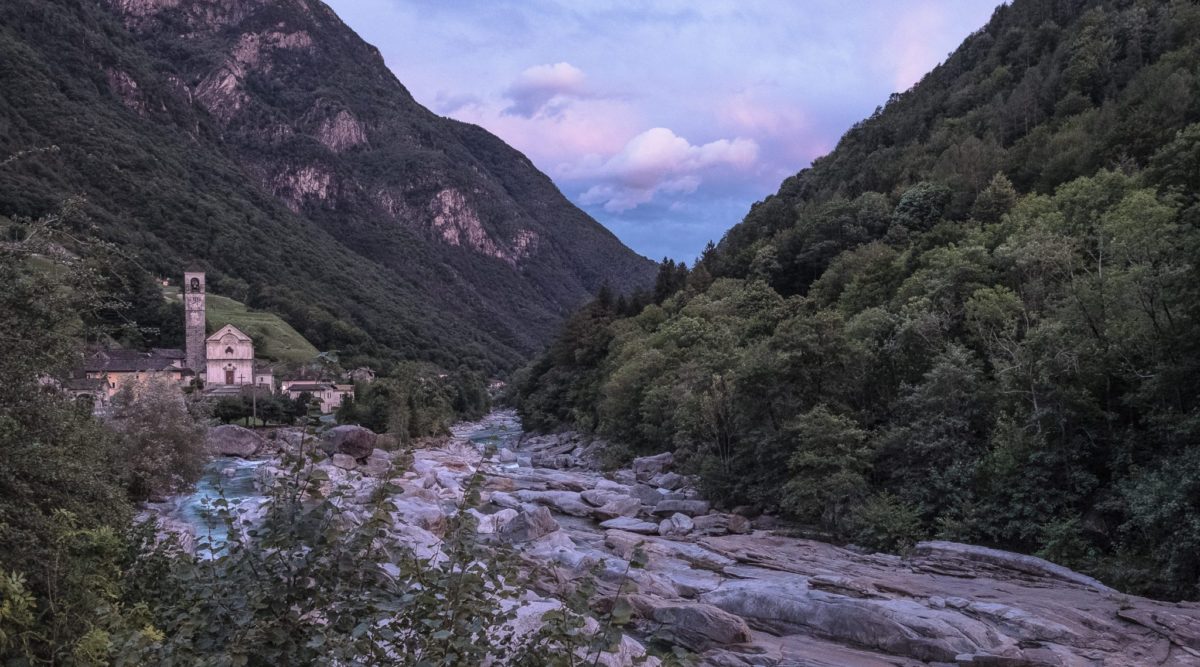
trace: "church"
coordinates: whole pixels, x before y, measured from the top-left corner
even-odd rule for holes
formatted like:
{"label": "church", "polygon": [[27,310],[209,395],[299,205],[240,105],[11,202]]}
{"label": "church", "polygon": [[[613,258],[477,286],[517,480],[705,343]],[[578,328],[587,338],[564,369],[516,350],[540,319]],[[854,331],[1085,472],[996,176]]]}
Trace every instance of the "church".
{"label": "church", "polygon": [[227,324],[211,335],[206,336],[206,303],[205,274],[197,270],[190,270],[184,273],[183,296],[185,308],[185,356],[189,368],[202,378],[206,389],[215,390],[251,385],[264,387],[268,390],[273,390],[275,381],[269,367],[256,365],[253,339],[231,324]]}
{"label": "church", "polygon": [[206,335],[206,292],[204,271],[190,268],[185,274],[181,291],[185,308],[185,349],[154,349],[148,352],[106,348],[96,349],[85,356],[83,366],[57,384],[77,398],[85,398],[93,402],[97,410],[103,410],[111,398],[125,385],[142,386],[158,380],[184,387],[199,378],[208,396],[238,395],[245,386],[256,386],[268,392],[274,392],[274,377],[270,367],[255,360],[253,339],[233,325],[225,325],[211,335]]}

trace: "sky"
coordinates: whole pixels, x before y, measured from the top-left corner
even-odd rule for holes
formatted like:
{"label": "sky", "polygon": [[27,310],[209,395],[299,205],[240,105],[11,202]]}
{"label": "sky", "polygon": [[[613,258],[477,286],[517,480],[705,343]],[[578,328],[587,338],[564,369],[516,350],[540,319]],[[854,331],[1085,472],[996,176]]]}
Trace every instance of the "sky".
{"label": "sky", "polygon": [[999,0],[381,0],[325,0],[351,28],[380,49],[389,67],[419,102],[439,114],[483,126],[525,154],[573,201],[642,255],[692,262],[710,240],[715,242],[758,201],[777,190],[781,181],[830,151],[848,128],[874,111],[892,93],[907,90],[989,18]]}

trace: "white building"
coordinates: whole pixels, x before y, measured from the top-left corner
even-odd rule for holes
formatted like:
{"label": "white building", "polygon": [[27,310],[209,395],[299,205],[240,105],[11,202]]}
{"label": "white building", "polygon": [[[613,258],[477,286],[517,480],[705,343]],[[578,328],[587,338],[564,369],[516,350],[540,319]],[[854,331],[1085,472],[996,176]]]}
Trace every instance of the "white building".
{"label": "white building", "polygon": [[309,394],[318,404],[321,412],[326,414],[331,413],[338,409],[346,397],[354,398],[354,385],[338,384],[326,381],[302,380],[282,380],[282,391],[294,400],[304,393]]}
{"label": "white building", "polygon": [[256,380],[253,343],[250,337],[232,325],[226,325],[206,339],[205,349],[206,353],[206,385],[210,387],[218,385],[233,386],[254,384]]}

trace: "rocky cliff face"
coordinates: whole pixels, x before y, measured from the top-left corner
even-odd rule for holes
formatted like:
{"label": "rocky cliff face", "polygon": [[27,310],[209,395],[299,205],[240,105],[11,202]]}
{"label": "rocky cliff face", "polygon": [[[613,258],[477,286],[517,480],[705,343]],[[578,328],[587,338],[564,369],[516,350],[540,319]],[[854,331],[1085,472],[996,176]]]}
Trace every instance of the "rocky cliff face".
{"label": "rocky cliff face", "polygon": [[388,69],[376,49],[362,41],[320,0],[102,0],[86,3],[15,0],[0,7],[0,85],[11,92],[0,103],[0,156],[54,143],[65,150],[56,165],[17,163],[0,176],[0,216],[36,214],[69,194],[87,194],[100,230],[162,276],[185,261],[202,260],[219,291],[223,282],[260,299],[254,305],[277,310],[322,348],[383,347],[445,363],[492,357],[484,366],[513,366],[544,342],[564,317],[607,282],[618,291],[648,285],[654,268],[567,200],[524,156],[481,128],[437,116],[418,104]]}
{"label": "rocky cliff face", "polygon": [[[568,268],[581,265],[573,291],[594,292],[601,274],[619,288],[644,284],[649,263],[622,249],[616,239],[565,200],[550,181],[521,156],[476,128],[465,142],[457,123],[438,117],[416,103],[386,67],[377,50],[359,39],[319,0],[112,0],[112,8],[146,45],[178,66],[196,100],[215,118],[244,166],[259,177],[259,185],[291,208],[340,233],[367,218],[385,231],[358,245],[352,235],[346,242],[386,261],[402,251],[411,238],[386,234],[387,226],[413,231],[420,238],[518,268],[526,266]],[[596,253],[618,261],[612,271],[591,259]],[[508,153],[492,161],[478,149]],[[116,90],[128,89],[130,83],[117,81]],[[511,189],[516,174],[523,186]]]}

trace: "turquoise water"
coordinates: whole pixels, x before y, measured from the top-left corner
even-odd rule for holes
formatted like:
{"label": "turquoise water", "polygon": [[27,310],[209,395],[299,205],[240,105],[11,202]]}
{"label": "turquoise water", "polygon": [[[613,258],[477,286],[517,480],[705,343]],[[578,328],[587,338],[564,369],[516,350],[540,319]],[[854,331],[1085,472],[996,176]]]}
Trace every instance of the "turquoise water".
{"label": "turquoise water", "polygon": [[515,414],[503,412],[491,415],[482,422],[474,425],[465,431],[456,431],[459,435],[476,444],[492,445],[498,448],[507,447],[511,448],[515,444],[522,434],[520,423]]}
{"label": "turquoise water", "polygon": [[233,458],[217,458],[206,465],[203,475],[192,493],[175,499],[175,505],[170,514],[172,518],[186,523],[192,527],[198,542],[208,540],[211,549],[197,549],[198,556],[220,551],[220,546],[228,539],[228,529],[213,503],[223,496],[231,512],[236,513],[256,508],[264,499],[256,482],[258,468],[266,462]]}

